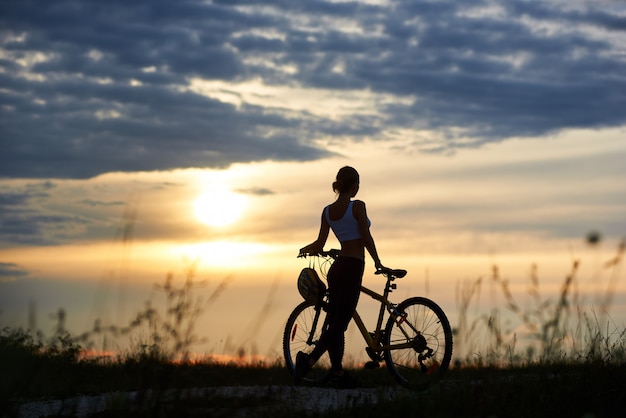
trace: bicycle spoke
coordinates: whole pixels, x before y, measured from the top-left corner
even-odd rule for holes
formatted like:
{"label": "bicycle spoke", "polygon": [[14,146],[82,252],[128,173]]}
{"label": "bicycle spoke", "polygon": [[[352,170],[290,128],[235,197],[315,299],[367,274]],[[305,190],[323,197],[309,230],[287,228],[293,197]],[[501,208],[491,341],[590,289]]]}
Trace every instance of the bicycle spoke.
{"label": "bicycle spoke", "polygon": [[[286,364],[289,371],[293,374],[295,367],[295,359],[298,352],[302,351],[306,353],[310,353],[319,339],[323,325],[325,316],[324,310],[320,311],[315,331],[311,338],[311,330],[314,324],[317,313],[315,306],[307,302],[303,302],[295,308],[288,320],[285,329],[283,337],[283,348]],[[323,379],[326,375],[328,371],[330,362],[326,353],[318,361],[315,366],[310,372],[304,380],[310,382],[317,382]]]}
{"label": "bicycle spoke", "polygon": [[[448,321],[443,312],[434,302],[424,298],[412,298],[400,304],[397,309],[407,316],[402,322],[390,319],[386,328],[388,343],[392,348],[385,353],[385,359],[390,371],[400,383],[409,387],[420,388],[425,387],[437,378],[447,367],[450,360],[452,348],[452,336]],[[399,348],[401,344],[408,345],[407,347]]]}

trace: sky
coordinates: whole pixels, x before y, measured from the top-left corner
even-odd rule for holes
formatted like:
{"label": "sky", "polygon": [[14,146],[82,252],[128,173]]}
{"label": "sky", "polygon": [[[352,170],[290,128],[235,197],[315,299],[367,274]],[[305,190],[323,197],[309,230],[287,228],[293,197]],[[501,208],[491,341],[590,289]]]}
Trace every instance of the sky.
{"label": "sky", "polygon": [[[541,1],[235,1],[18,1],[0,3],[0,324],[52,328],[50,314],[64,307],[69,327],[79,332],[100,317],[112,323],[127,321],[171,271],[180,281],[194,261],[196,279],[207,283],[197,292],[211,300],[198,326],[213,351],[254,343],[263,355],[280,349],[280,328],[299,299],[294,280],[308,261],[295,259],[298,249],[316,238],[322,208],[334,199],[331,184],[339,167],[352,164],[361,173],[360,199],[365,200],[383,264],[410,270],[396,297],[425,293],[440,303],[456,323],[460,285],[488,276],[496,264],[522,299],[535,264],[547,297],[555,293],[576,259],[581,262],[576,280],[592,306],[610,289],[614,322],[620,327],[626,320],[626,289],[619,266],[605,267],[626,235],[626,7],[622,1],[551,0]],[[591,246],[585,239],[590,232],[600,233],[600,243]],[[364,283],[375,288],[380,284],[367,273]],[[488,303],[503,302],[499,297],[486,291]],[[223,284],[219,298],[209,298]]]}

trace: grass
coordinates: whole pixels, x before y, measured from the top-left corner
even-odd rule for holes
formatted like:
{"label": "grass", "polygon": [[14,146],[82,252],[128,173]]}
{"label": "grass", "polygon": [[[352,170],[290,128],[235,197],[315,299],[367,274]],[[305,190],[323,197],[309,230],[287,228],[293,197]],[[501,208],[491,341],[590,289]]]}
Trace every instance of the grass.
{"label": "grass", "polygon": [[[611,324],[608,313],[625,246],[622,241],[615,256],[605,264],[611,278],[600,304],[590,312],[582,306],[576,287],[579,262],[574,261],[555,299],[543,298],[535,269],[531,271],[529,293],[532,303],[525,308],[516,299],[495,265],[488,280],[498,288],[504,297],[506,313],[525,326],[531,343],[520,349],[516,333],[507,332],[503,309],[497,308],[470,320],[470,307],[477,305],[484,278],[459,287],[459,317],[455,331],[455,347],[465,348],[467,354],[457,355],[453,365],[440,384],[420,393],[401,392],[392,400],[346,406],[326,412],[298,412],[303,416],[344,417],[377,417],[398,414],[409,417],[487,416],[534,417],[562,415],[594,417],[626,415],[626,330]],[[272,362],[242,365],[217,363],[209,357],[193,362],[190,355],[193,344],[199,341],[194,332],[194,325],[204,305],[219,296],[226,283],[221,283],[207,302],[194,298],[194,266],[189,264],[183,285],[177,289],[170,274],[159,288],[166,296],[165,309],[159,312],[148,303],[126,327],[96,325],[90,332],[73,338],[64,328],[64,311],[58,312],[56,330],[50,338],[20,329],[5,328],[0,330],[0,416],[14,416],[19,404],[27,400],[52,398],[61,399],[77,395],[111,393],[105,412],[93,412],[93,416],[292,416],[300,401],[294,398],[288,408],[277,400],[272,388],[292,385],[292,380],[279,357]],[[135,337],[132,349],[113,357],[84,356],[85,349],[95,348],[94,340],[109,340],[121,336],[144,335],[148,337]],[[397,386],[384,368],[374,370],[350,370],[366,387],[383,392]],[[209,391],[190,396],[186,389],[227,386],[265,386],[268,392],[235,399]],[[137,393],[131,400],[123,393]]]}
{"label": "grass", "polygon": [[[107,412],[98,412],[91,416],[208,416],[234,416],[238,413],[255,416],[291,416],[294,412],[278,406],[276,397],[271,395],[272,387],[291,385],[291,378],[279,361],[272,365],[242,366],[212,363],[172,363],[146,357],[105,363],[75,356],[73,346],[50,353],[25,332],[4,329],[0,338],[0,361],[3,372],[0,409],[10,414],[22,400],[71,397],[80,394],[122,393],[135,391],[143,395],[130,399],[124,396],[110,396]],[[579,362],[502,368],[498,367],[464,367],[450,370],[440,384],[424,392],[414,393],[402,392],[392,400],[340,408],[326,412],[309,412],[307,416],[340,417],[368,417],[391,416],[396,413],[411,417],[485,416],[536,417],[561,415],[582,416],[623,416],[626,404],[626,365],[603,362]],[[269,394],[232,398],[210,392],[193,396],[184,395],[185,389],[224,386],[266,386]],[[382,391],[396,387],[385,369],[359,370],[350,371],[367,387]]]}
{"label": "grass", "polygon": [[[527,293],[530,303],[525,306],[514,297],[508,280],[502,277],[498,266],[492,266],[491,277],[479,278],[473,282],[461,285],[457,291],[457,299],[460,313],[455,333],[455,346],[458,364],[483,366],[514,367],[528,364],[597,363],[623,364],[626,360],[626,328],[612,322],[609,313],[626,246],[626,239],[619,244],[616,255],[603,264],[603,268],[610,276],[606,287],[593,304],[585,304],[579,290],[579,260],[573,260],[570,271],[566,274],[555,298],[545,297],[541,290],[536,266],[532,265]],[[470,307],[480,304],[480,294],[486,281],[500,291],[504,298],[505,308],[497,307],[470,320]],[[510,330],[515,326],[517,332]]]}
{"label": "grass", "polygon": [[[355,408],[352,416],[367,417],[393,416],[397,414],[402,416],[419,417],[486,417],[490,416],[517,417],[552,417],[559,416],[596,417],[623,416],[626,411],[626,401],[624,390],[626,367],[622,366],[569,365],[558,367],[535,366],[507,369],[480,368],[453,371],[441,385],[438,391],[419,394],[411,398],[407,398]],[[340,412],[336,416],[350,416]]]}

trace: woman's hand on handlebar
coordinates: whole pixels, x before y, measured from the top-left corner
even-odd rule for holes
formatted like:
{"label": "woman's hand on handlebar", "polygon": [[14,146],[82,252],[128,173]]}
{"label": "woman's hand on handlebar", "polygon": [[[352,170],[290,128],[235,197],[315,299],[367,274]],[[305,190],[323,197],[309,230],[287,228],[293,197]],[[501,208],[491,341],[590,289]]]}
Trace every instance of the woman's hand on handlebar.
{"label": "woman's hand on handlebar", "polygon": [[312,244],[311,244],[304,247],[299,250],[298,258],[302,257],[306,257],[312,255],[318,254],[323,249],[318,249],[318,248]]}

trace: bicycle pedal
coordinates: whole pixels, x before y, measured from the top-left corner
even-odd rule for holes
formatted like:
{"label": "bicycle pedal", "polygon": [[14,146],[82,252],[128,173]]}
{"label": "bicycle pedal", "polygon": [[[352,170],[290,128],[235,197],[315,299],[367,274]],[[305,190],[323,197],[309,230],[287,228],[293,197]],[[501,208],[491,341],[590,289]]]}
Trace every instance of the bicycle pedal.
{"label": "bicycle pedal", "polygon": [[364,368],[367,369],[375,369],[380,367],[380,363],[376,361],[369,361],[364,364]]}
{"label": "bicycle pedal", "polygon": [[370,347],[366,347],[366,352],[371,360],[374,362],[380,362],[383,360],[382,353],[377,353]]}

